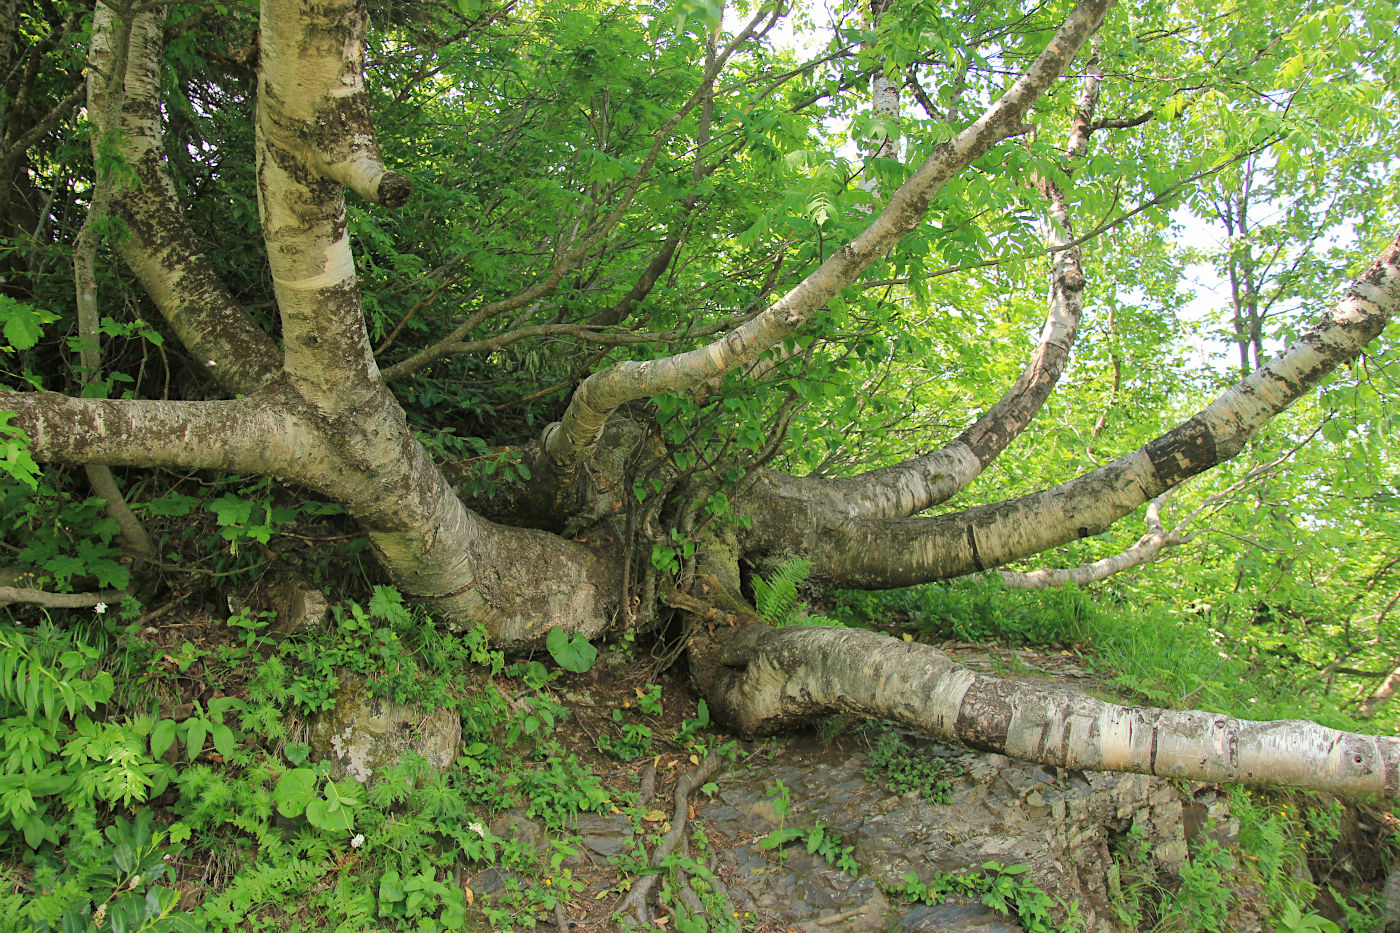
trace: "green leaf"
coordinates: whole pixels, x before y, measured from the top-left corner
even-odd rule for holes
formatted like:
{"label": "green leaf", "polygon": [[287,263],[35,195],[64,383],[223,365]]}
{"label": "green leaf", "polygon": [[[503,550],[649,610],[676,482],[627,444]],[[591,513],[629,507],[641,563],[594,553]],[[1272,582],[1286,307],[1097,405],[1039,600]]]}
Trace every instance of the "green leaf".
{"label": "green leaf", "polygon": [[194,762],[203,749],[208,732],[209,723],[201,719],[193,718],[186,721],[185,725],[186,729],[185,737],[187,761]]}
{"label": "green leaf", "polygon": [[597,649],[582,635],[578,634],[570,638],[560,626],[554,626],[546,636],[546,646],[554,660],[564,669],[577,673],[584,673],[593,666],[597,656]]}
{"label": "green leaf", "polygon": [[284,817],[293,818],[302,814],[316,794],[317,774],[312,768],[296,768],[285,773],[279,780],[273,792],[273,799],[279,813]]}
{"label": "green leaf", "polygon": [[774,849],[793,841],[803,838],[805,834],[802,830],[795,827],[783,827],[771,832],[761,840],[759,844],[762,849]]}
{"label": "green leaf", "polygon": [[348,831],[353,828],[353,814],[347,807],[341,806],[339,801],[332,802],[317,796],[309,802],[306,808],[306,819],[316,828],[328,831]]}
{"label": "green leaf", "polygon": [[15,350],[28,350],[35,346],[42,335],[43,325],[58,320],[58,315],[18,301],[0,293],[0,328],[9,347]]}
{"label": "green leaf", "polygon": [[177,493],[171,494],[153,499],[145,503],[145,509],[148,515],[167,517],[177,517],[189,514],[199,502],[197,498]]}
{"label": "green leaf", "polygon": [[[380,880],[378,899],[381,903],[395,903],[404,899],[405,893],[399,872],[391,868],[386,871]],[[381,906],[381,917],[386,913]]]}
{"label": "green leaf", "polygon": [[221,723],[215,723],[211,730],[211,737],[216,750],[227,760],[233,756],[236,744],[234,734],[229,727]]}

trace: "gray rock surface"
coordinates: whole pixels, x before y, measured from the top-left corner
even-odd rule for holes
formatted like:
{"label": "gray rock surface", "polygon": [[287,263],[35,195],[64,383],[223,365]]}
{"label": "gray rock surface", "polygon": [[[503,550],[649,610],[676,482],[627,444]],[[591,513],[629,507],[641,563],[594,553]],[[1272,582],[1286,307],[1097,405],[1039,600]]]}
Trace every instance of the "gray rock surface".
{"label": "gray rock surface", "polygon": [[[858,737],[826,748],[814,736],[797,736],[773,744],[771,759],[762,751],[723,777],[716,798],[699,806],[699,819],[714,843],[715,865],[737,906],[753,905],[764,915],[802,931],[937,930],[1006,933],[1020,929],[1014,920],[978,903],[955,898],[933,907],[906,903],[899,894],[884,895],[880,886],[899,886],[910,870],[927,884],[939,873],[967,874],[990,862],[1031,867],[1024,877],[1064,905],[1075,901],[1089,931],[1117,931],[1109,903],[1113,843],[1131,830],[1143,833],[1160,876],[1169,883],[1188,855],[1184,809],[1191,808],[1194,832],[1210,825],[1213,834],[1229,834],[1228,815],[1211,789],[1202,787],[1199,802],[1162,779],[1053,769],[914,739],[948,760],[953,786],[949,803],[932,803],[915,794],[894,795],[883,780],[866,780],[867,756]],[[781,825],[810,829],[819,821],[852,846],[863,873],[853,880],[795,843],[775,852],[759,848],[760,839]],[[789,790],[791,810],[780,817],[769,793],[780,781]]]}
{"label": "gray rock surface", "polygon": [[461,722],[455,711],[442,708],[429,711],[397,704],[371,695],[363,678],[345,675],[335,695],[335,707],[315,716],[310,725],[310,742],[313,757],[326,763],[336,780],[348,776],[364,783],[373,775],[393,765],[408,751],[416,752],[435,768],[445,770],[455,761],[461,742]]}

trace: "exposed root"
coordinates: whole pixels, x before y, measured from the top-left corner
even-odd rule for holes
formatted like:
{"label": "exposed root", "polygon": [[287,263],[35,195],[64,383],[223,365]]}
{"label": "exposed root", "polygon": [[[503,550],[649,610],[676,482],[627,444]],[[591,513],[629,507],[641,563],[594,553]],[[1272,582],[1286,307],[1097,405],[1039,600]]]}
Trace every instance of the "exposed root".
{"label": "exposed root", "polygon": [[[652,853],[650,861],[652,869],[659,869],[662,863],[684,839],[686,824],[689,813],[689,797],[717,771],[721,762],[720,756],[712,750],[700,764],[677,780],[674,793],[671,826]],[[619,907],[618,913],[634,912],[641,925],[649,924],[647,900],[660,874],[653,873],[638,878]]]}
{"label": "exposed root", "polygon": [[656,791],[656,760],[652,759],[644,768],[639,781],[639,805],[647,805],[654,798]]}

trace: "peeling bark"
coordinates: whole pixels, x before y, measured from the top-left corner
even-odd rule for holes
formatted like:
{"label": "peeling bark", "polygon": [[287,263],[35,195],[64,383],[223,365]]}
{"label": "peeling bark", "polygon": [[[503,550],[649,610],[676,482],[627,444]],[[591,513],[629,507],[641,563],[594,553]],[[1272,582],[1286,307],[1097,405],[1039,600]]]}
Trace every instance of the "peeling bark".
{"label": "peeling bark", "polygon": [[[162,150],[159,100],[164,6],[134,14],[119,127],[97,123],[100,134],[120,141],[119,150],[140,183],[123,191],[113,205],[114,213],[125,222],[127,235],[117,248],[178,338],[206,373],[226,391],[251,394],[272,378],[280,369],[281,353],[274,342],[241,309],[202,252],[177,203],[174,188],[166,172]],[[113,62],[112,34],[114,13],[103,3],[97,3],[89,59],[89,109],[94,119],[101,121],[100,101],[105,94]]]}
{"label": "peeling bark", "polygon": [[[136,15],[128,68],[114,68],[111,10],[100,6],[92,43],[92,93],[100,100],[105,77],[124,72],[127,89],[119,126],[99,115],[101,133],[118,135],[142,186],[122,196],[119,208],[132,231],[122,251],[180,337],[241,400],[162,402],[70,398],[49,393],[0,392],[39,460],[256,472],[301,484],[342,504],[361,525],[392,580],[451,627],[482,624],[499,646],[537,644],[552,625],[593,637],[604,632],[628,601],[626,557],[634,540],[601,549],[548,532],[496,525],[465,506],[413,433],[369,352],[346,224],[344,188],[392,207],[408,195],[407,183],[381,165],[361,78],[365,8],[348,1],[263,0],[258,122],[259,197],[286,347],[285,357],[238,309],[191,242],[160,160],[159,13]],[[1399,237],[1320,327],[1177,429],[1099,471],[1039,494],[936,518],[856,517],[754,488],[736,506],[755,521],[742,543],[709,534],[689,591],[646,585],[675,607],[717,624],[718,637],[701,624],[690,640],[692,671],[717,712],[749,732],[769,731],[831,709],[888,717],[966,744],[1060,765],[1209,779],[1281,782],[1352,793],[1397,794],[1397,740],[1355,736],[1301,723],[1251,724],[1208,714],[1129,709],[1065,692],[1018,686],[963,670],[934,650],[857,630],[769,629],[742,602],[737,553],[762,561],[807,554],[828,579],[867,585],[895,585],[980,570],[1099,531],[1147,500],[1237,452],[1251,432],[1365,346],[1400,305]],[[606,524],[611,489],[627,493],[635,446],[589,460],[611,412],[627,401],[697,384],[758,359],[915,226],[942,183],[1014,132],[1100,22],[1111,0],[1083,0],[1025,75],[972,125],[936,151],[866,229],[772,307],[711,345],[659,361],[619,364],[588,380],[543,443],[564,477],[585,461],[600,473],[551,500],[580,506],[565,522]],[[611,213],[560,249],[545,280],[493,307],[522,307],[555,284],[624,214],[677,121],[703,100],[728,54],[771,10],[764,9],[723,55],[709,55],[700,91],[666,123]],[[1057,251],[1052,320],[1070,321],[1082,279],[1073,250]],[[1049,336],[1009,405],[1023,415],[1055,362]],[[1009,421],[999,420],[965,446],[974,461],[1004,442]],[[638,287],[645,290],[670,260],[669,235]],[[1057,235],[1070,242],[1067,216],[1051,191]],[[1074,125],[1085,136],[1093,121],[1082,111]]]}
{"label": "peeling bark", "polygon": [[1175,711],[1117,706],[1064,688],[1016,683],[967,670],[934,648],[858,629],[798,627],[775,630],[751,625],[731,636],[696,675],[715,712],[747,735],[768,734],[821,713],[844,712],[898,721],[936,738],[1059,767],[1139,773],[1201,781],[1282,784],[1347,795],[1400,796],[1400,739],[1343,732],[1303,721],[1253,722],[1200,711]]}

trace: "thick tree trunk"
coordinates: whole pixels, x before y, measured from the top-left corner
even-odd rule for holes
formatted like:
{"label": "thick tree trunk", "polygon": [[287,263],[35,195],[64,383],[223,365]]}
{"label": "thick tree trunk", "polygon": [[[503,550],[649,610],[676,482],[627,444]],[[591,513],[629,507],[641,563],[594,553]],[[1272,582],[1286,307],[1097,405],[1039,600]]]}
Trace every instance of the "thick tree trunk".
{"label": "thick tree trunk", "polygon": [[1022,759],[1070,768],[1141,773],[1190,780],[1282,784],[1342,794],[1400,796],[1400,739],[1342,732],[1303,721],[1252,722],[1199,711],[1175,711],[1117,706],[1068,689],[1011,682],[962,668],[937,649],[862,630],[818,627],[769,628],[752,624],[724,638],[693,668],[713,711],[747,734],[767,734],[824,713],[843,712],[898,721],[934,737]]}
{"label": "thick tree trunk", "polygon": [[[381,378],[368,345],[345,218],[344,186],[392,207],[407,197],[408,183],[380,164],[362,80],[364,8],[353,2],[305,5],[297,0],[267,0],[262,9],[260,102],[258,115],[259,199],[286,349],[285,359],[230,300],[180,220],[159,157],[161,22],[155,13],[138,14],[133,23],[122,115],[128,153],[145,184],[123,194],[116,207],[134,228],[122,251],[182,340],[227,387],[251,394],[229,401],[189,402],[78,399],[46,393],[2,393],[0,405],[15,412],[35,457],[65,462],[214,469],[265,474],[308,487],[342,504],[363,528],[392,579],[454,626],[481,624],[500,645],[538,641],[553,624],[592,636],[604,631],[619,604],[617,560],[579,543],[538,531],[494,525],[468,510],[409,428],[403,411]],[[114,17],[100,5],[91,49],[93,93],[100,100],[112,62]]]}

